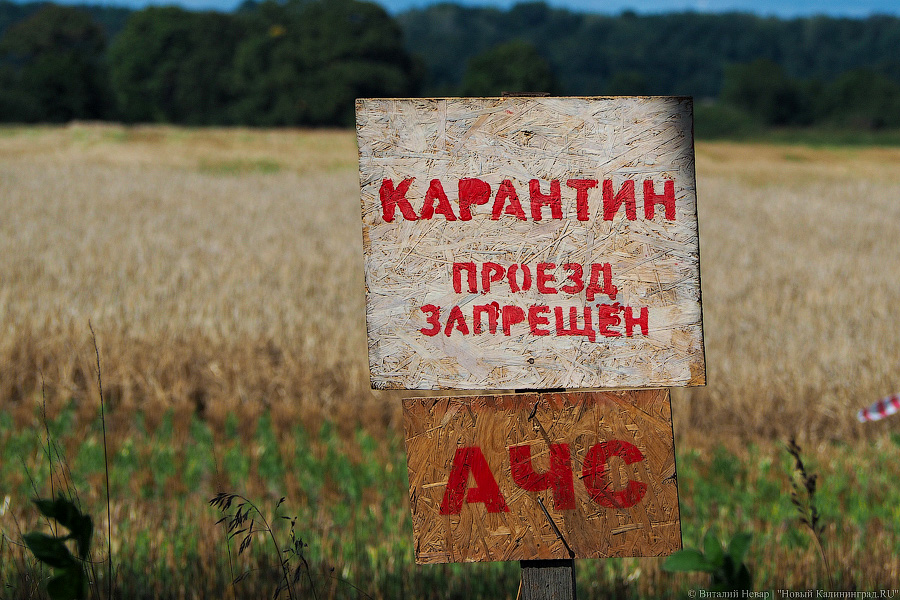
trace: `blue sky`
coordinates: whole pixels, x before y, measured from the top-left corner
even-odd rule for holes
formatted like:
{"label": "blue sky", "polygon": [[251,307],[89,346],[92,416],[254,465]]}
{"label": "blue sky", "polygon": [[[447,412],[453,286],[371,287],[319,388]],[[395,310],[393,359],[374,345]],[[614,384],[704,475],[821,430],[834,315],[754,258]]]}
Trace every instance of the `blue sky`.
{"label": "blue sky", "polygon": [[[787,18],[820,14],[835,16],[864,17],[873,14],[887,14],[900,16],[900,0],[659,0],[545,0],[549,5],[576,11],[617,14],[625,10],[633,10],[639,13],[654,13],[680,11],[715,12],[739,11],[765,15],[773,15]],[[83,3],[139,7],[150,5],[175,4],[192,9],[232,10],[242,0],[55,0],[60,3],[73,4]],[[374,0],[392,13],[402,12],[411,8],[419,8],[437,3],[442,0]],[[456,3],[471,6],[491,6],[501,8],[509,8],[519,0],[451,0]]]}
{"label": "blue sky", "polygon": [[[550,5],[577,11],[615,14],[628,9],[641,13],[654,13],[691,10],[701,12],[715,12],[738,11],[785,17],[804,16],[819,14],[860,17],[876,14],[900,15],[900,0],[858,0],[854,2],[843,0],[645,0],[545,0]],[[380,4],[392,12],[398,12],[435,3],[439,0],[378,0]],[[457,4],[476,6],[491,6],[507,8],[515,4],[517,0],[456,0]]]}

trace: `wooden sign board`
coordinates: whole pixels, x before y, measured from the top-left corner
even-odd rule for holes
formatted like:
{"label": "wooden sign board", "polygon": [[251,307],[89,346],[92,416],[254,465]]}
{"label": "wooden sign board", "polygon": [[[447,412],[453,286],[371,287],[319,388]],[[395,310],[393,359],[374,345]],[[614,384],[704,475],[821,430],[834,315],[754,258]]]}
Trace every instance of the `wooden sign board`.
{"label": "wooden sign board", "polygon": [[373,387],[417,389],[626,388],[705,384],[691,104],[689,97],[606,98],[358,99],[357,116],[370,368]]}
{"label": "wooden sign board", "polygon": [[417,563],[649,556],[667,555],[681,548],[681,539],[669,394],[665,389],[622,392],[588,392],[406,399],[404,405],[411,506]]}

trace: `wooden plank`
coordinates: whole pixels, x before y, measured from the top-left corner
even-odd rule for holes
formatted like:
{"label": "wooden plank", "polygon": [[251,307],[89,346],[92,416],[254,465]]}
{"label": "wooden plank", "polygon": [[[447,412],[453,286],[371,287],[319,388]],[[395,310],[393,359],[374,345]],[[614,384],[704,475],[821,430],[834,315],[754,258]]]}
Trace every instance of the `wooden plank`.
{"label": "wooden plank", "polygon": [[417,563],[555,559],[666,555],[680,548],[681,542],[670,404],[668,390],[644,390],[621,392],[584,392],[405,399],[404,407],[411,503]]}
{"label": "wooden plank", "polygon": [[653,388],[705,384],[691,104],[690,98],[508,98],[358,100],[357,117],[371,384],[378,389]]}
{"label": "wooden plank", "polygon": [[540,560],[538,561],[522,561],[521,600],[575,600],[576,594],[575,568],[573,560]]}

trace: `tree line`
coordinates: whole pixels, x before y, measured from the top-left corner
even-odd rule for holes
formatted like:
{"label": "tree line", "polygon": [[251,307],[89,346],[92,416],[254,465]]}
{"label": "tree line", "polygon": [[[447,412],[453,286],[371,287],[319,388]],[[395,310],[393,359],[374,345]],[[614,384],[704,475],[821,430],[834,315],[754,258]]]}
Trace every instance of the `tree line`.
{"label": "tree line", "polygon": [[0,119],[9,122],[63,122],[73,119],[108,119],[129,122],[166,122],[193,125],[223,124],[340,126],[353,124],[354,98],[450,95],[495,95],[505,91],[541,91],[567,95],[670,94],[695,96],[698,108],[698,130],[733,130],[753,124],[772,126],[829,125],[863,129],[900,128],[900,19],[885,16],[862,19],[808,18],[785,20],[741,14],[592,15],[551,8],[541,2],[521,3],[508,10],[440,4],[391,17],[380,6],[360,0],[249,0],[233,13],[195,12],[173,7],[153,7],[135,11],[120,8],[59,6],[51,4],[17,4],[0,0]]}
{"label": "tree line", "polygon": [[[441,4],[398,15],[409,50],[423,49],[426,76],[422,90],[425,95],[452,94],[456,92],[495,93],[502,87],[491,83],[490,73],[516,74],[501,83],[514,89],[517,76],[524,89],[574,95],[690,95],[696,98],[698,125],[710,132],[755,124],[766,126],[828,125],[872,129],[900,126],[900,18],[879,15],[864,19],[831,18],[822,16],[786,20],[738,13],[716,14],[685,13],[640,15],[628,11],[617,16],[582,14],[550,7],[541,2],[526,2],[507,10]],[[533,56],[517,62],[505,55],[526,56],[529,51]]]}
{"label": "tree line", "polygon": [[191,125],[238,124],[257,126],[311,125],[350,125],[354,118],[354,101],[356,97],[407,96],[417,93],[420,79],[416,63],[405,49],[399,25],[379,5],[353,0],[291,0],[281,3],[270,0],[258,3],[247,2],[235,13],[194,12],[175,7],[152,7],[133,12],[113,36],[84,9],[47,4],[5,30],[0,41],[0,118],[7,121],[36,122],[63,122],[73,119],[113,119],[129,122],[165,122]]}

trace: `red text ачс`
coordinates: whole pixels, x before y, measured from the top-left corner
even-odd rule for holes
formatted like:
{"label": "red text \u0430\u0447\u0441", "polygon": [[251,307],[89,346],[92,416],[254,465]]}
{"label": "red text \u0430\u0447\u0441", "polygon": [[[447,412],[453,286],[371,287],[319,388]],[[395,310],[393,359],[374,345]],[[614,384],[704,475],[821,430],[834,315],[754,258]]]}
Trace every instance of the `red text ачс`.
{"label": "red text \u0430\u0447\u0441", "polygon": [[[497,481],[480,447],[469,446],[456,448],[440,509],[442,515],[460,514],[464,504],[483,504],[488,513],[509,512],[509,507]],[[629,508],[639,503],[645,496],[648,484],[631,479],[620,489],[612,489],[608,476],[610,458],[619,457],[627,465],[644,460],[643,455],[638,447],[624,440],[611,440],[594,444],[586,453],[579,479],[586,489],[589,498],[602,508]],[[551,490],[554,510],[576,510],[575,486],[569,444],[549,444],[550,466],[546,472],[538,473],[532,464],[530,444],[509,447],[509,473],[514,485],[528,492]]]}

